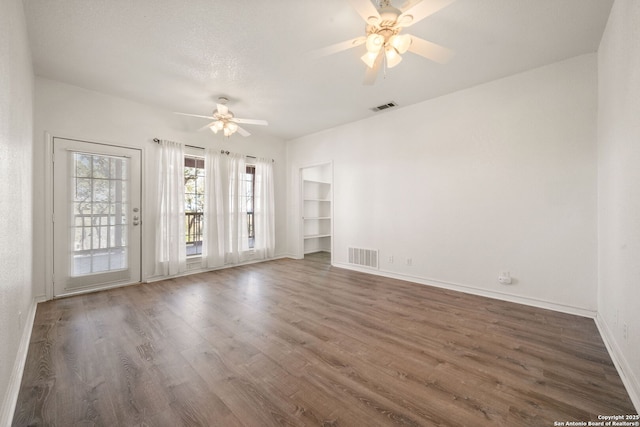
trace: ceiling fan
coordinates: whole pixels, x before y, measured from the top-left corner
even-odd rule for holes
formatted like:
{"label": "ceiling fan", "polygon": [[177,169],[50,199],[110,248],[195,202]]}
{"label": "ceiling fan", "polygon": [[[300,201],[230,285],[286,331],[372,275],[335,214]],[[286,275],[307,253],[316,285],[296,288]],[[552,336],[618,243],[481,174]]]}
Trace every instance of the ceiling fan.
{"label": "ceiling fan", "polygon": [[367,67],[364,84],[370,85],[374,83],[383,62],[388,69],[394,67],[402,61],[402,54],[409,51],[439,63],[443,64],[449,61],[453,55],[453,51],[439,45],[408,34],[401,34],[403,28],[408,27],[439,11],[456,0],[410,0],[400,9],[392,6],[390,0],[380,0],[380,7],[376,8],[370,0],[348,0],[358,13],[366,21],[366,36],[359,37],[329,46],[316,52],[320,55],[327,55],[365,44],[367,51],[361,58]]}
{"label": "ceiling fan", "polygon": [[215,120],[198,130],[202,130],[206,128],[210,128],[215,133],[222,131],[224,136],[230,136],[236,132],[245,137],[250,135],[251,133],[237,124],[263,125],[265,126],[269,124],[266,120],[250,119],[236,118],[226,105],[229,100],[225,97],[218,97],[217,109],[213,112],[212,116],[207,116],[184,113],[177,112],[174,114],[177,114],[194,117],[211,119]]}

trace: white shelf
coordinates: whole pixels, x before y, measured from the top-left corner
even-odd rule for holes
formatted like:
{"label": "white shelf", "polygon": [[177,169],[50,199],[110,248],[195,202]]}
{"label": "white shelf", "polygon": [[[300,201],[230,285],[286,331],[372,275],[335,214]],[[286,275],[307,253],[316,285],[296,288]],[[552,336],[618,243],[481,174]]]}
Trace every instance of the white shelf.
{"label": "white shelf", "polygon": [[332,184],[327,181],[322,181],[326,178],[320,174],[314,174],[307,179],[303,179],[302,184],[303,213],[302,211],[303,227],[304,253],[308,253],[320,251],[330,251],[331,245],[331,228],[332,220],[331,216],[332,196]]}

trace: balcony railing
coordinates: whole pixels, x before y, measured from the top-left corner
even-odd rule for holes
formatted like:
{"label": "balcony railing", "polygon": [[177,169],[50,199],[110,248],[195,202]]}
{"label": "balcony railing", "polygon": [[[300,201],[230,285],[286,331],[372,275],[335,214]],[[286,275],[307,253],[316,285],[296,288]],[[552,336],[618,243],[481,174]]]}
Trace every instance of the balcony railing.
{"label": "balcony railing", "polygon": [[202,254],[202,236],[203,214],[202,212],[185,212],[185,235],[187,256],[198,255]]}
{"label": "balcony railing", "polygon": [[[187,256],[199,255],[202,254],[202,246],[203,212],[185,212],[185,235]],[[254,216],[254,212],[247,212],[248,246],[250,249],[254,248],[255,239]]]}

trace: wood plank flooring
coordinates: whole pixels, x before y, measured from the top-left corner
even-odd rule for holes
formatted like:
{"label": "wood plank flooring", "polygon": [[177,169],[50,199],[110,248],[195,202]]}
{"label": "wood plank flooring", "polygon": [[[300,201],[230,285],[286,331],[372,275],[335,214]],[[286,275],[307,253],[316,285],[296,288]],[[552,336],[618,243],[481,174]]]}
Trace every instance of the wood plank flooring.
{"label": "wood plank flooring", "polygon": [[285,259],[46,302],[38,306],[29,352],[13,424],[71,426],[270,426],[274,425],[373,426],[383,425],[508,426],[553,426],[555,421],[596,421],[598,415],[632,414],[634,409],[600,337],[593,320],[330,267],[326,255],[317,254],[300,261]]}

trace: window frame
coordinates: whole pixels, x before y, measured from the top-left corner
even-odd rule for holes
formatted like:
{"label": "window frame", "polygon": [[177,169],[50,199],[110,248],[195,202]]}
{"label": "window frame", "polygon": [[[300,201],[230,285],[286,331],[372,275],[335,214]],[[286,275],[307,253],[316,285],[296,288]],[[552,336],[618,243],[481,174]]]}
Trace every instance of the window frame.
{"label": "window frame", "polygon": [[[256,165],[254,164],[246,163],[245,168],[245,175],[251,176],[251,180],[246,182],[251,182],[251,192],[245,195],[247,210],[246,208],[248,235],[248,250],[251,252],[255,251],[255,194],[256,172]],[[250,211],[247,206],[252,206]],[[249,197],[251,201],[249,204]]]}
{"label": "window frame", "polygon": [[[202,233],[203,229],[205,210],[204,202],[205,194],[206,169],[205,168],[205,158],[201,150],[190,150],[185,147],[183,164],[184,170],[184,180],[185,204],[184,208],[185,234],[185,249],[187,253],[187,259],[196,259],[202,257],[203,237]],[[187,210],[187,177],[186,173],[188,167],[193,167],[202,170],[202,174],[196,173],[195,177],[196,183],[194,194],[196,198],[196,205],[200,204],[202,210]],[[193,227],[189,227],[189,221],[186,216],[194,214]],[[197,184],[197,179],[202,176],[202,189]],[[190,244],[195,244],[196,252],[190,251]],[[195,161],[193,166],[188,166],[187,162],[191,159]],[[201,238],[199,240],[189,240],[193,236]],[[189,230],[196,228],[192,232]]]}

